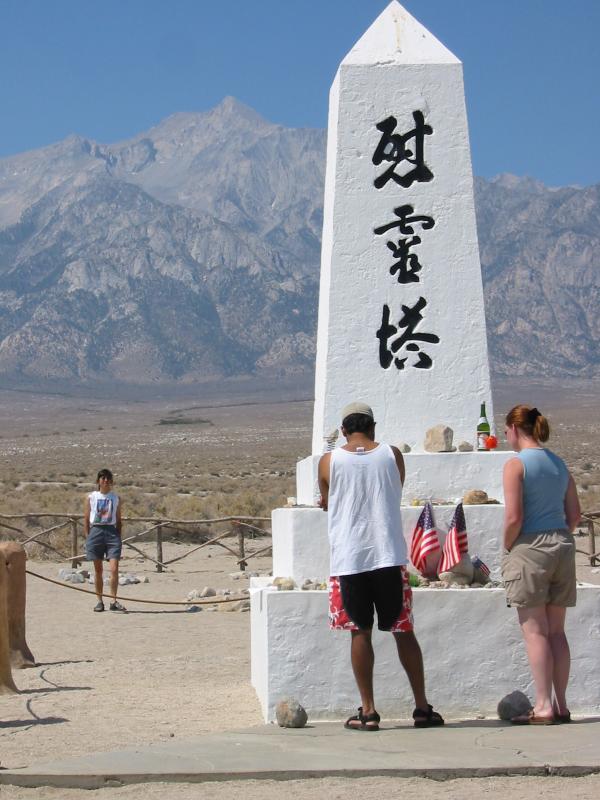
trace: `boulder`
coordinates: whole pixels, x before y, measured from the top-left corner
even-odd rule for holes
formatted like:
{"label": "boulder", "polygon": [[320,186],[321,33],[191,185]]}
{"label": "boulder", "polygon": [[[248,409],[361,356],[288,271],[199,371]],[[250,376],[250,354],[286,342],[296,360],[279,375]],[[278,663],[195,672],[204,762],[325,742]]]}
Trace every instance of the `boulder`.
{"label": "boulder", "polygon": [[476,489],[468,490],[463,497],[463,505],[473,505],[486,504],[488,500],[488,496],[485,491]]}
{"label": "boulder", "polygon": [[276,716],[277,722],[280,727],[291,728],[300,728],[305,726],[308,719],[306,711],[298,701],[292,698],[284,698],[277,703],[276,708]]}
{"label": "boulder", "polygon": [[497,711],[499,719],[504,720],[509,720],[514,717],[526,713],[532,708],[532,704],[527,696],[519,690],[515,690],[501,699],[498,704]]}
{"label": "boulder", "polygon": [[424,445],[424,449],[428,452],[452,452],[453,430],[445,425],[439,424],[427,430]]}

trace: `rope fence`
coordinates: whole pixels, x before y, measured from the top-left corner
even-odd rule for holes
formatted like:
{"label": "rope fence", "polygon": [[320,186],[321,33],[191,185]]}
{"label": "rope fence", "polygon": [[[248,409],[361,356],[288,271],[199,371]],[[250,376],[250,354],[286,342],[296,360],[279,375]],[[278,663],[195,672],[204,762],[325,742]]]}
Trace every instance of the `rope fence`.
{"label": "rope fence", "polygon": [[[272,544],[252,552],[247,551],[246,544],[248,539],[253,539],[259,536],[271,536],[271,531],[256,523],[270,522],[270,517],[230,516],[207,519],[178,519],[128,516],[123,518],[123,524],[144,525],[143,529],[123,539],[122,544],[153,564],[159,573],[203,548],[215,544],[233,556],[241,572],[245,571],[250,559],[265,554],[272,549]],[[83,515],[46,512],[32,512],[22,514],[0,515],[0,530],[5,529],[18,535],[10,538],[25,546],[35,544],[54,554],[61,560],[70,562],[73,569],[86,559],[85,553],[79,551],[83,540]],[[184,553],[165,559],[165,533],[175,535],[183,534],[200,538],[201,542]],[[66,554],[44,538],[70,527],[70,554]],[[48,520],[53,523],[32,534],[13,523],[23,520],[27,522],[34,520]],[[206,539],[206,534],[193,530],[230,522],[230,529]],[[150,555],[133,543],[153,534],[155,542],[155,556]],[[235,543],[225,543],[226,538],[235,538]]]}
{"label": "rope fence", "polygon": [[[128,597],[116,594],[116,599],[129,602],[162,605],[192,606],[203,605],[211,605],[238,602],[242,600],[248,600],[247,595],[241,595],[222,597],[213,597],[206,599],[196,599],[192,601],[178,601],[156,600]],[[29,575],[64,588],[97,596],[95,591],[78,587],[55,580],[26,569],[25,572]],[[103,592],[101,597],[114,597],[104,592]]]}
{"label": "rope fence", "polygon": [[[148,527],[122,540],[123,545],[155,565],[156,571],[160,573],[194,553],[215,543],[233,556],[241,571],[245,571],[249,561],[272,550],[272,544],[247,553],[246,540],[260,536],[271,536],[271,531],[255,523],[271,522],[269,517],[227,516],[217,518],[188,520],[130,516],[123,518],[123,522],[131,524],[150,523]],[[79,551],[83,536],[79,529],[83,526],[83,516],[60,513],[33,513],[0,515],[0,530],[5,529],[19,535],[14,540],[25,546],[34,543],[54,554],[64,561],[70,561],[73,569],[86,559],[85,553]],[[229,523],[232,527],[226,531],[201,542],[184,553],[171,558],[164,558],[165,532],[203,537],[206,534],[198,534],[193,528]],[[588,527],[588,550],[577,549],[578,553],[585,556],[591,567],[600,566],[600,551],[596,551],[596,536],[595,525],[600,523],[600,510],[582,513],[582,520]],[[71,531],[70,542],[70,554],[66,554],[42,538],[69,527]],[[28,531],[11,523],[33,519],[60,520],[28,536]],[[156,556],[151,556],[133,543],[153,533],[155,538]],[[236,546],[231,546],[223,540],[232,537],[237,539]]]}

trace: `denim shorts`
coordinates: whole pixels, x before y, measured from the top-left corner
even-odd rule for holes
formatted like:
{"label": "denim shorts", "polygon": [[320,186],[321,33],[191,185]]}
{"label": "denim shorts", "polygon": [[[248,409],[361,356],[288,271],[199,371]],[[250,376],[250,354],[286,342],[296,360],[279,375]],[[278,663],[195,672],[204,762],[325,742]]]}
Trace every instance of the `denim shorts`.
{"label": "denim shorts", "polygon": [[85,548],[86,558],[91,561],[95,560],[112,559],[121,559],[122,543],[121,538],[115,526],[109,525],[93,525],[86,539]]}

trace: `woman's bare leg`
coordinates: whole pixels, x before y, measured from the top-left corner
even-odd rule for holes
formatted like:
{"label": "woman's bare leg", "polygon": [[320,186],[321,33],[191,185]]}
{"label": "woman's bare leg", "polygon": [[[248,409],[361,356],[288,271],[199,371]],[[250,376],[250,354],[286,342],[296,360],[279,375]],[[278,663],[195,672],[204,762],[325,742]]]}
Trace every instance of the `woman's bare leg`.
{"label": "woman's bare leg", "polygon": [[553,716],[552,693],[554,663],[549,634],[549,624],[545,606],[530,608],[518,608],[518,615],[534,683],[536,695],[534,713],[541,717],[549,717]]}
{"label": "woman's bare leg", "polygon": [[558,714],[564,715],[568,713],[568,708],[566,698],[566,692],[570,670],[570,648],[564,630],[566,611],[564,607],[550,605],[546,607],[549,629],[549,640],[553,658],[553,682],[555,698],[555,709]]}

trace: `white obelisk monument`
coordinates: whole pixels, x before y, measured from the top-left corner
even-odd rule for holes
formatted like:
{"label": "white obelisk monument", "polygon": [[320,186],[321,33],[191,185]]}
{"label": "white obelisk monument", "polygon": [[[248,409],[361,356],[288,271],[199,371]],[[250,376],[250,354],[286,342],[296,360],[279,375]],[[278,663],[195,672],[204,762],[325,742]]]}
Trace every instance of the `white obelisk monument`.
{"label": "white obelisk monument", "polygon": [[[277,591],[268,578],[251,580],[252,681],[267,719],[273,719],[275,705],[283,696],[295,696],[313,717],[337,717],[357,705],[345,634],[328,630],[326,590],[300,590],[306,580],[321,583],[329,574],[327,515],[317,507],[316,469],[326,436],[340,425],[341,409],[350,401],[366,401],[374,409],[378,441],[410,444],[401,512],[405,539],[409,541],[420,510],[410,500],[435,497],[435,523],[443,538],[456,503],[468,489],[481,489],[502,502],[502,467],[510,452],[424,452],[426,429],[441,423],[452,427],[456,441],[474,442],[481,401],[492,415],[484,307],[474,209],[473,188],[461,62],[397,3],[392,1],[342,61],[331,90],[328,136],[312,455],[297,464],[297,507],[273,510],[273,576],[294,578],[297,590]],[[515,613],[507,612],[503,589],[415,589],[415,618],[433,701],[448,717],[494,713],[499,698],[516,688],[527,689],[530,677]],[[600,675],[596,669],[597,646],[585,632],[596,628],[600,610],[600,589],[580,589],[571,641],[578,658],[579,681],[570,693],[571,709],[600,712]],[[409,716],[412,702],[391,636],[376,634],[376,695],[380,712],[396,718]],[[500,578],[500,538],[504,508],[501,503],[464,506],[471,554],[479,554],[496,578]],[[456,675],[461,675],[460,694],[456,690]]]}
{"label": "white obelisk monument", "polygon": [[324,437],[340,424],[339,412],[350,399],[363,399],[375,408],[378,438],[422,448],[425,430],[439,422],[452,426],[457,440],[473,441],[481,402],[486,401],[491,415],[491,397],[483,297],[474,207],[472,175],[461,62],[397,3],[392,1],[343,60],[331,89],[330,98],[314,410],[313,453],[322,453]]}

